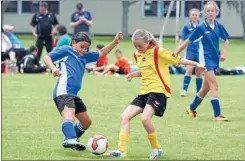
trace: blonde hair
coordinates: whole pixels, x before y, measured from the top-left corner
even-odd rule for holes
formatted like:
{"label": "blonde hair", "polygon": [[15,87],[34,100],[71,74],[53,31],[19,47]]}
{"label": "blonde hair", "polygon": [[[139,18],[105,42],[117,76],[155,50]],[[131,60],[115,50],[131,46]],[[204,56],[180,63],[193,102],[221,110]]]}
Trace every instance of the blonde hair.
{"label": "blonde hair", "polygon": [[192,8],[189,12],[189,17],[190,17],[192,12],[197,12],[200,17],[200,10],[196,8]]}
{"label": "blonde hair", "polygon": [[150,43],[155,46],[160,47],[159,43],[157,41],[154,37],[153,34],[148,31],[144,29],[138,29],[136,30],[135,30],[133,34],[131,39],[132,41],[135,40],[142,40],[147,43]]}
{"label": "blonde hair", "polygon": [[208,1],[204,6],[204,10],[202,12],[205,17],[206,17],[206,10],[208,5],[213,5],[215,7],[216,11],[216,16],[219,15],[220,10],[216,2],[214,1]]}
{"label": "blonde hair", "polygon": [[142,40],[146,42],[151,42],[154,38],[154,36],[148,31],[144,29],[139,29],[135,30],[132,36],[132,41],[135,40]]}

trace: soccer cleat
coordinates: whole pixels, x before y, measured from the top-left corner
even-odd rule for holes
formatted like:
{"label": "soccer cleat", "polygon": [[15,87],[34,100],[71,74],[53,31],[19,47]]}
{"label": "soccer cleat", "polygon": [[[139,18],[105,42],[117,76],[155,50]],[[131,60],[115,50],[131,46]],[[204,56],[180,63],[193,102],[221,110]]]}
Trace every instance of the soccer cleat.
{"label": "soccer cleat", "polygon": [[196,111],[192,111],[189,107],[187,107],[186,112],[191,118],[197,118],[197,116],[196,113],[197,115]]}
{"label": "soccer cleat", "polygon": [[216,121],[228,121],[228,119],[221,115],[216,117],[213,119]]}
{"label": "soccer cleat", "polygon": [[79,142],[78,143],[77,139],[67,139],[69,140],[65,140],[63,143],[63,147],[66,148],[72,148],[70,149],[81,151],[86,150],[86,147]]}
{"label": "soccer cleat", "polygon": [[153,149],[150,156],[150,159],[156,159],[162,156],[163,154],[163,150],[161,149]]}
{"label": "soccer cleat", "polygon": [[187,91],[185,90],[183,90],[180,95],[182,97],[186,97],[187,95]]}
{"label": "soccer cleat", "polygon": [[117,157],[122,157],[122,158],[126,157],[126,153],[121,152],[118,150],[115,150],[111,151],[108,153],[103,154],[106,156]]}

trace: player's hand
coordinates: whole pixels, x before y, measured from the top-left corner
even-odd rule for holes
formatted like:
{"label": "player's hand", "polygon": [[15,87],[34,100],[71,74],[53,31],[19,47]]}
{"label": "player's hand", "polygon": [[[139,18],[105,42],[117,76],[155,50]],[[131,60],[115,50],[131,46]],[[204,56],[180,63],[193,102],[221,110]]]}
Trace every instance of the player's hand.
{"label": "player's hand", "polygon": [[59,77],[61,74],[60,70],[56,68],[52,70],[52,73],[54,77]]}
{"label": "player's hand", "polygon": [[130,73],[126,75],[126,79],[130,82],[134,76],[134,73]]}
{"label": "player's hand", "polygon": [[36,41],[38,39],[38,35],[36,33],[34,34],[33,35]]}
{"label": "player's hand", "polygon": [[117,45],[123,38],[123,33],[122,32],[118,32],[115,37],[114,40],[114,41]]}
{"label": "player's hand", "polygon": [[223,54],[221,54],[220,59],[220,61],[225,61],[226,60],[226,56]]}
{"label": "player's hand", "polygon": [[206,69],[206,67],[205,66],[198,63],[197,63],[196,67],[200,68],[201,69]]}

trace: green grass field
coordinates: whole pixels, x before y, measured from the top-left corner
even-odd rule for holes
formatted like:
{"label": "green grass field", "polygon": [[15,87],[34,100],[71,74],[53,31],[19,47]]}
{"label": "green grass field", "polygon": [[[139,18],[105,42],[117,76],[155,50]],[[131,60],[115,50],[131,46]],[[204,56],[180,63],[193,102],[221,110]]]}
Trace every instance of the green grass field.
{"label": "green grass field", "polygon": [[[169,99],[167,109],[163,118],[154,117],[154,122],[157,127],[160,142],[164,150],[164,156],[160,159],[167,160],[184,160],[188,159],[192,160],[196,159],[203,160],[245,160],[245,154],[245,80],[245,76],[221,76],[217,77],[219,82],[220,96],[223,114],[232,121],[226,122],[214,122],[212,109],[208,96],[198,109],[198,120],[191,120],[185,113],[185,109],[191,102],[195,93],[195,84],[193,80],[189,90],[189,96],[183,99],[179,96],[182,86],[182,75],[171,75],[172,98]],[[87,151],[81,152],[64,149],[61,145],[63,140],[63,136],[61,132],[61,118],[52,100],[52,91],[57,79],[49,75],[30,75],[15,74],[11,75],[2,75],[2,160],[64,160],[115,159],[98,156],[93,156]],[[104,135],[108,139],[109,145],[109,150],[117,148],[120,120],[120,115],[127,106],[134,98],[138,94],[140,86],[140,79],[136,79],[129,83],[122,77],[98,77],[86,74],[83,81],[83,87],[79,94],[83,99],[93,120],[92,126],[81,139],[82,143],[86,144],[89,137],[93,135]],[[139,160],[148,159],[151,151],[150,145],[146,137],[146,133],[141,124],[139,115],[131,123],[132,132],[128,149],[128,155],[127,159],[135,159]],[[238,40],[231,40],[227,61],[220,66],[232,67],[244,65],[245,59],[245,43]],[[129,41],[124,40],[118,47],[132,60],[133,47]],[[33,41],[32,37],[20,36],[26,46],[32,45]],[[173,40],[167,39],[164,46],[169,49],[174,49]],[[94,42],[107,44],[112,38],[98,38]],[[115,59],[113,53],[111,53],[110,58],[111,64]]]}

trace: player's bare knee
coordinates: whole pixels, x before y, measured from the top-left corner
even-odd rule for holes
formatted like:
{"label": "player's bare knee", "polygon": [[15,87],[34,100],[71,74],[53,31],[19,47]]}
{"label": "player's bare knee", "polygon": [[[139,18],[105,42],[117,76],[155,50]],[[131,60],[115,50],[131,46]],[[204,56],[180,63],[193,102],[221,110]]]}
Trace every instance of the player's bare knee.
{"label": "player's bare knee", "polygon": [[218,84],[213,84],[210,86],[210,90],[218,91]]}
{"label": "player's bare knee", "polygon": [[121,116],[121,123],[124,124],[129,122],[130,120],[129,116],[127,116],[127,115],[123,113]]}
{"label": "player's bare knee", "polygon": [[141,115],[141,121],[144,126],[146,124],[152,119],[146,116],[142,115]]}

